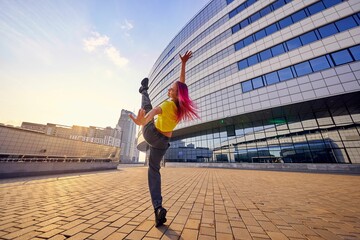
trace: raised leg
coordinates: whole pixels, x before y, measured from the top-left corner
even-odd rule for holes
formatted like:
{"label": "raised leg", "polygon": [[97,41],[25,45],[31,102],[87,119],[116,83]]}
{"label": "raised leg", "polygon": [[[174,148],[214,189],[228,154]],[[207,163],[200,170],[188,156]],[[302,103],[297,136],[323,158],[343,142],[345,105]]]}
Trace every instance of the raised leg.
{"label": "raised leg", "polygon": [[151,101],[148,94],[147,89],[148,91],[148,78],[144,78],[141,83],[141,87],[140,87],[139,91],[142,95],[141,109],[142,108],[143,108],[147,114],[152,108]]}

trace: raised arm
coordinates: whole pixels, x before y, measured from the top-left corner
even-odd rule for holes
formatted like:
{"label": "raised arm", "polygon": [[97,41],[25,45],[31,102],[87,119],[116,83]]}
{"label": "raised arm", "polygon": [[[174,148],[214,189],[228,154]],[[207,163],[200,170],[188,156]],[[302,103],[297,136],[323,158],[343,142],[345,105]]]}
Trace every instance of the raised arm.
{"label": "raised arm", "polygon": [[183,83],[185,83],[185,71],[186,63],[192,56],[192,51],[186,51],[186,52],[183,56],[179,55],[182,63],[181,68],[180,77],[179,81]]}

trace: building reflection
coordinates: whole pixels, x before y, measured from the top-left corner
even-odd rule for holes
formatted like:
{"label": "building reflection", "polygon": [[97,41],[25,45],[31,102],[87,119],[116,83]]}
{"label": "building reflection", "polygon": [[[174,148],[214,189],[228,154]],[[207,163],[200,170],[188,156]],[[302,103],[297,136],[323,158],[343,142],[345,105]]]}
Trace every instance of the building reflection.
{"label": "building reflection", "polygon": [[[360,163],[359,157],[360,141],[360,111],[359,107],[360,93],[339,96],[265,110],[202,125],[196,127],[200,129],[194,134],[194,129],[179,130],[178,135],[173,137],[172,145],[165,156],[165,160],[169,162],[238,162],[261,163]],[[193,133],[186,134],[186,130]]]}

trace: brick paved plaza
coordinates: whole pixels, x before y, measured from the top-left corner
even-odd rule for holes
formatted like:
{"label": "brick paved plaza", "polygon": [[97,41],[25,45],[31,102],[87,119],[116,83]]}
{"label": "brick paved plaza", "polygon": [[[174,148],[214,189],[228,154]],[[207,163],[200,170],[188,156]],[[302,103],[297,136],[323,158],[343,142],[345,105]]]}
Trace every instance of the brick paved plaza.
{"label": "brick paved plaza", "polygon": [[241,170],[198,168],[162,168],[164,205],[168,210],[168,222],[158,229],[154,227],[153,212],[147,186],[147,167],[121,168],[116,171],[99,172],[57,176],[0,180],[0,239],[180,239],[360,239],[360,176],[350,175]]}

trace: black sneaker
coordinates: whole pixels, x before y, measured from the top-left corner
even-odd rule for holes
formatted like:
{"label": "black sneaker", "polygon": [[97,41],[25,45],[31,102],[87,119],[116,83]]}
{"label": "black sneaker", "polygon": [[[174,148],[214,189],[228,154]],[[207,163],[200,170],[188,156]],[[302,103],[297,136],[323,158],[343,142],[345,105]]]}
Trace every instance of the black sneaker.
{"label": "black sneaker", "polygon": [[155,227],[159,227],[163,225],[167,220],[166,218],[167,210],[165,208],[161,207],[160,207],[155,210]]}
{"label": "black sneaker", "polygon": [[148,90],[148,85],[149,79],[148,78],[144,78],[141,82],[141,87],[139,88],[139,92],[141,93],[143,92],[141,91]]}

